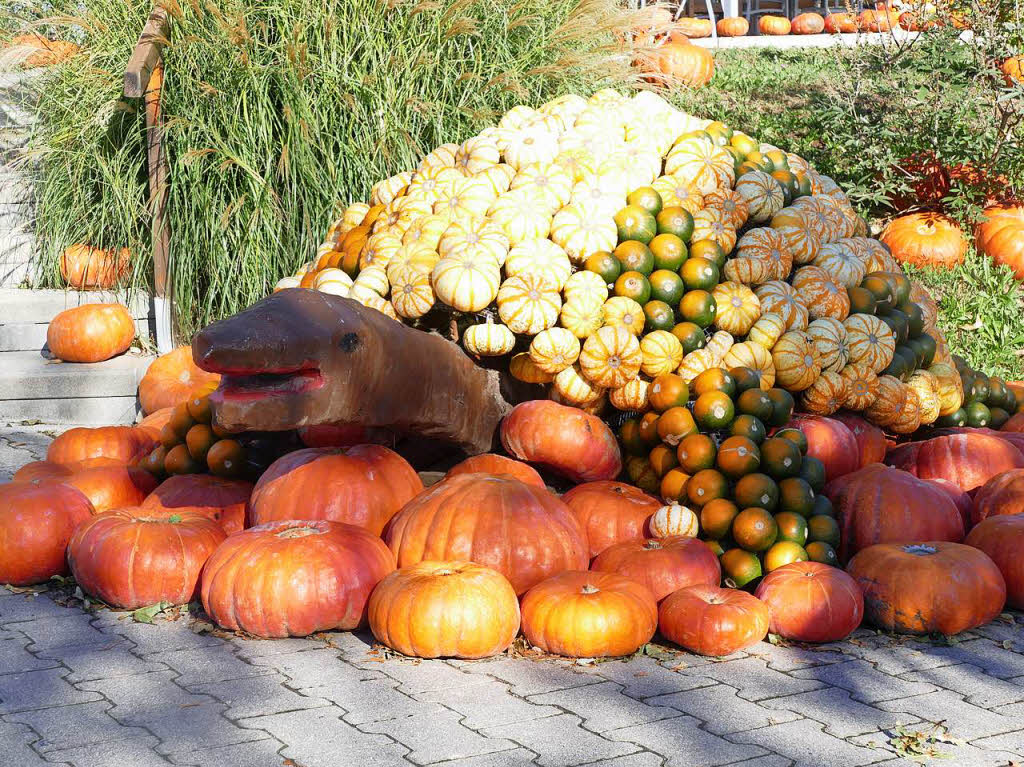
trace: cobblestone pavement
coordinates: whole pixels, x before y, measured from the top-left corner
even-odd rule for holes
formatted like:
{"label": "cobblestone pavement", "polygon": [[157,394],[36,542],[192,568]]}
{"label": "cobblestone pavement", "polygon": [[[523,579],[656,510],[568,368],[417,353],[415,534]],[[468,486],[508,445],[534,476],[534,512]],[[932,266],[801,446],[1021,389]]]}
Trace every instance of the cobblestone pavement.
{"label": "cobblestone pavement", "polygon": [[[367,633],[329,633],[306,639],[260,641],[222,634],[188,612],[149,624],[135,622],[130,614],[92,608],[61,587],[45,593],[0,591],[0,766],[17,767],[58,764],[79,767],[140,767],[178,765],[202,767],[366,767],[380,765],[462,765],[473,767],[598,765],[620,767],[743,765],[747,767],[913,765],[908,756],[918,748],[945,766],[1024,765],[1024,615],[1009,614],[953,643],[890,637],[863,630],[845,642],[811,648],[760,644],[751,651],[715,661],[659,648],[630,660],[583,664],[518,655],[479,661],[416,661],[384,656]],[[0,433],[0,477],[45,450],[46,436],[35,429]]]}

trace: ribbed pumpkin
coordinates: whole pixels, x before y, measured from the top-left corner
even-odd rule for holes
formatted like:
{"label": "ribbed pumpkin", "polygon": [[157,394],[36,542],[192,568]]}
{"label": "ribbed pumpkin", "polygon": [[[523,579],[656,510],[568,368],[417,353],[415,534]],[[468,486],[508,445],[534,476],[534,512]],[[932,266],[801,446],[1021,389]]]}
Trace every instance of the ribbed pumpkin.
{"label": "ribbed pumpkin", "polygon": [[714,60],[710,53],[701,47],[680,41],[673,41],[658,47],[652,56],[651,72],[660,74],[662,83],[676,80],[691,87],[701,87],[711,81],[714,75]]}
{"label": "ribbed pumpkin", "polygon": [[203,371],[193,362],[191,346],[181,346],[159,357],[151,363],[139,384],[139,400],[144,414],[149,414],[166,407],[171,407],[187,401],[195,391],[210,391],[220,382],[220,375]]}
{"label": "ribbed pumpkin", "polygon": [[673,592],[692,585],[718,585],[721,579],[721,569],[717,557],[704,542],[692,537],[674,536],[673,537],[621,542],[608,547],[595,558],[591,566],[594,571],[613,572],[644,584],[652,593],[656,601],[660,601]]}
{"label": "ribbed pumpkin", "polygon": [[892,362],[896,341],[892,330],[880,319],[872,315],[856,313],[843,320],[847,335],[849,354],[849,362],[867,367],[877,373],[882,371]]}
{"label": "ribbed pumpkin", "polygon": [[857,415],[846,413],[839,413],[831,417],[846,426],[856,439],[859,453],[859,462],[857,468],[862,468],[872,463],[880,463],[884,461],[886,450],[886,439],[883,431]]}
{"label": "ribbed pumpkin", "polygon": [[603,305],[594,302],[569,299],[563,306],[559,318],[559,324],[570,331],[575,336],[580,339],[588,337],[601,327],[603,320]]}
{"label": "ribbed pumpkin", "polygon": [[948,415],[959,409],[962,405],[964,393],[962,379],[953,364],[937,363],[929,367],[929,371],[937,378],[937,392],[940,402],[940,416]]}
{"label": "ribbed pumpkin", "polygon": [[534,335],[545,329],[556,325],[562,306],[558,288],[549,280],[538,274],[531,273],[519,275],[506,279],[497,293],[498,312],[502,320],[513,332]]}
{"label": "ribbed pumpkin", "polygon": [[662,601],[659,607],[659,630],[666,638],[688,650],[702,655],[725,656],[759,643],[767,634],[770,622],[770,610],[765,603],[748,593],[734,589],[720,588],[713,584],[693,586],[675,592]]}
{"label": "ribbed pumpkin", "polygon": [[883,231],[880,238],[889,248],[894,258],[901,262],[919,266],[944,267],[948,268],[963,262],[968,244],[958,226],[947,217],[934,213],[925,212],[911,214],[894,219]]}
{"label": "ribbed pumpkin", "polygon": [[640,345],[635,336],[622,327],[616,326],[605,326],[584,341],[579,358],[580,367],[584,376],[596,385],[605,388],[616,388],[624,385],[638,376],[643,360],[643,356]]}
{"label": "ribbed pumpkin", "polygon": [[789,425],[799,429],[805,434],[808,444],[807,454],[821,461],[825,468],[827,480],[831,481],[857,470],[859,466],[860,453],[858,443],[852,432],[840,421],[833,418],[801,415],[793,418]]}
{"label": "ribbed pumpkin", "polygon": [[723,269],[722,273],[726,280],[749,285],[755,285],[766,281],[772,276],[772,265],[769,261],[750,257],[738,257],[728,260]]}
{"label": "ribbed pumpkin", "polygon": [[729,369],[736,367],[747,367],[758,372],[760,376],[760,388],[766,391],[772,388],[776,383],[777,375],[773,358],[771,353],[761,345],[750,342],[743,342],[733,345],[722,360],[722,365]]}
{"label": "ribbed pumpkin", "polygon": [[500,271],[496,263],[487,256],[470,254],[447,258],[442,258],[433,269],[431,279],[434,291],[439,299],[449,306],[461,312],[475,312],[481,310],[491,303],[497,295],[500,282]]}
{"label": "ribbed pumpkin", "polygon": [[749,31],[749,23],[744,17],[725,17],[717,21],[716,26],[716,31],[719,37],[738,37],[747,35]]}
{"label": "ribbed pumpkin", "polygon": [[575,363],[579,356],[581,347],[578,339],[568,330],[556,327],[543,330],[532,339],[529,349],[530,358],[539,369],[546,373],[554,375]]}
{"label": "ribbed pumpkin", "polygon": [[139,506],[150,515],[173,515],[185,512],[202,514],[217,522],[228,535],[241,531],[247,526],[249,513],[249,501],[254,485],[244,480],[222,478],[211,475],[192,474],[170,477],[158,486]]}
{"label": "ribbed pumpkin", "polygon": [[1024,206],[993,206],[983,211],[981,221],[976,228],[976,248],[998,264],[1006,265],[1013,271],[1018,280],[1024,280]]}
{"label": "ribbed pumpkin", "polygon": [[631,298],[623,296],[613,296],[606,301],[602,307],[603,321],[605,325],[624,328],[632,334],[637,335],[642,331],[645,321],[645,317],[642,306]]}
{"label": "ribbed pumpkin", "polygon": [[584,270],[573,273],[567,280],[563,288],[563,294],[566,302],[588,302],[602,305],[608,299],[608,287],[604,280],[596,273]]}
{"label": "ribbed pumpkin", "polygon": [[844,13],[831,13],[825,16],[824,23],[824,30],[830,34],[845,33],[853,33],[857,32],[857,21],[853,14],[842,12]]}
{"label": "ribbed pumpkin", "polygon": [[617,243],[617,230],[614,220],[598,205],[593,207],[577,202],[573,202],[558,211],[553,218],[551,228],[551,240],[562,247],[572,261],[577,264],[581,263],[590,255],[597,252],[611,252]]}
{"label": "ribbed pumpkin", "polygon": [[1024,513],[1024,469],[1013,469],[993,476],[985,484],[979,488],[974,496],[971,517],[972,523],[977,524],[991,516],[1011,515]]}
{"label": "ribbed pumpkin", "polygon": [[515,337],[511,330],[500,323],[496,323],[489,317],[486,322],[468,327],[463,333],[462,342],[465,349],[472,354],[479,356],[501,356],[511,351],[515,345]]}
{"label": "ribbed pumpkin", "polygon": [[777,383],[788,390],[795,391],[802,391],[812,385],[821,372],[821,361],[817,350],[805,333],[798,331],[789,331],[782,336],[773,348],[771,354],[775,369]]}
{"label": "ribbed pumpkin", "polygon": [[691,241],[710,240],[716,243],[727,253],[731,252],[737,243],[737,232],[731,221],[726,219],[726,215],[717,208],[704,208],[694,215],[694,229]]}
{"label": "ribbed pumpkin", "polygon": [[60,270],[63,280],[71,287],[79,290],[100,289],[111,289],[128,276],[131,270],[131,253],[126,247],[116,251],[112,249],[106,250],[82,244],[76,244],[64,249],[60,261]]}
{"label": "ribbed pumpkin", "polygon": [[734,162],[731,154],[708,139],[701,137],[681,139],[671,150],[665,160],[665,172],[694,186],[700,195],[706,195],[722,187],[731,187],[734,181]]}
{"label": "ribbed pumpkin", "polygon": [[782,16],[764,15],[759,19],[758,26],[759,31],[762,35],[781,36],[790,34],[792,26],[789,19]]}
{"label": "ribbed pumpkin", "polygon": [[965,540],[966,544],[983,552],[993,560],[1004,578],[1007,593],[1006,597],[1007,606],[1018,610],[1024,607],[1024,560],[1020,556],[1021,547],[1024,543],[1024,515],[997,516],[984,520],[975,526]]}
{"label": "ribbed pumpkin", "polygon": [[1024,454],[1009,442],[994,436],[973,431],[936,437],[919,443],[907,443],[891,451],[887,457],[887,462],[896,467],[905,470],[922,479],[946,479],[968,492],[980,487],[1000,473],[1014,469],[1024,468]]}
{"label": "ribbed pumpkin", "polygon": [[792,285],[807,305],[810,317],[814,319],[829,317],[842,321],[846,319],[850,310],[850,300],[845,287],[832,278],[830,274],[820,267],[810,265],[798,268],[793,276]]}
{"label": "ribbed pumpkin", "polygon": [[722,282],[713,289],[712,293],[717,305],[715,320],[715,325],[721,329],[735,336],[746,335],[761,315],[761,309],[759,300],[752,290],[745,285],[734,282]]}
{"label": "ribbed pumpkin", "polygon": [[[670,332],[662,330],[656,330],[645,335],[640,342],[640,348],[642,356],[641,370],[644,374],[653,378],[659,375],[672,372],[677,369],[683,359],[683,347],[678,338]],[[622,386],[627,386],[633,382],[628,382]]]}
{"label": "ribbed pumpkin", "polygon": [[749,230],[738,240],[735,253],[737,258],[749,258],[767,262],[769,266],[767,280],[783,280],[789,277],[793,264],[793,257],[788,244],[783,235],[774,229],[766,227],[757,227]]}
{"label": "ribbed pumpkin", "polygon": [[854,579],[838,568],[812,561],[797,561],[781,566],[766,575],[756,589],[755,596],[767,604],[771,612],[770,631],[788,639],[806,642],[830,642],[844,639],[860,625],[864,612],[864,598]]}
{"label": "ribbed pumpkin", "polygon": [[497,475],[508,475],[522,482],[539,487],[545,487],[545,483],[536,470],[527,464],[501,455],[486,453],[467,458],[453,467],[446,473],[445,478],[462,474],[472,474],[477,473]]}
{"label": "ribbed pumpkin", "polygon": [[130,347],[135,335],[134,321],[126,308],[120,304],[86,304],[60,312],[50,323],[47,329],[47,346],[53,355],[66,362],[92,363],[103,361],[124,353]]}
{"label": "ribbed pumpkin", "polygon": [[747,340],[770,350],[786,330],[786,324],[782,317],[776,313],[768,312],[762,314],[748,332]]}
{"label": "ribbed pumpkin", "polygon": [[504,264],[504,271],[507,278],[520,274],[531,273],[539,274],[552,282],[557,289],[561,290],[572,273],[572,267],[569,258],[563,249],[548,239],[522,241],[511,249]]}
{"label": "ribbed pumpkin", "polygon": [[792,21],[792,33],[798,35],[821,34],[825,28],[824,19],[820,14],[812,12],[798,14]]}
{"label": "ribbed pumpkin", "polygon": [[512,356],[509,361],[509,372],[515,378],[526,383],[539,384],[550,383],[554,377],[540,370],[532,360],[527,352],[522,352]]}
{"label": "ribbed pumpkin", "polygon": [[657,499],[630,485],[612,481],[599,481],[581,484],[567,492],[562,498],[584,530],[589,543],[589,554],[592,559],[610,546],[626,541],[642,541],[647,533],[650,520],[662,505]]}
{"label": "ribbed pumpkin", "polygon": [[651,518],[648,525],[651,535],[656,538],[664,538],[675,536],[696,537],[699,531],[699,521],[695,512],[687,507],[676,503],[672,503],[659,508]]}
{"label": "ribbed pumpkin", "polygon": [[840,371],[847,365],[849,354],[847,342],[847,331],[841,321],[832,317],[822,317],[811,322],[808,326],[806,333],[818,352],[823,369],[835,372]]}
{"label": "ribbed pumpkin", "polygon": [[157,481],[150,473],[142,469],[116,465],[111,466],[96,466],[88,468],[75,468],[69,476],[62,477],[55,479],[80,491],[88,498],[95,512],[99,513],[121,508],[138,506],[157,486]]}
{"label": "ribbed pumpkin", "polygon": [[863,411],[873,405],[878,395],[878,379],[875,373],[868,368],[853,364],[848,364],[841,370],[840,374],[847,382],[847,396],[843,403],[844,408],[856,411]]}
{"label": "ribbed pumpkin", "polygon": [[607,391],[609,401],[617,410],[643,412],[649,410],[651,406],[647,398],[650,382],[638,377],[624,386]]}
{"label": "ribbed pumpkin", "polygon": [[719,188],[706,195],[703,200],[703,206],[716,209],[721,212],[726,222],[738,229],[744,225],[749,217],[749,207],[744,197],[731,188]]}
{"label": "ribbed pumpkin", "polygon": [[552,390],[549,394],[553,399],[557,398],[564,403],[584,408],[600,399],[604,392],[603,388],[596,385],[585,376],[578,365],[573,365],[561,371],[554,376]]}
{"label": "ribbed pumpkin", "polygon": [[809,323],[809,312],[806,304],[790,284],[780,281],[770,281],[758,286],[754,291],[760,302],[763,313],[771,313],[779,315],[784,320],[787,330],[805,330]]}
{"label": "ribbed pumpkin", "polygon": [[941,404],[938,393],[939,382],[936,376],[928,371],[924,370],[917,370],[906,383],[917,395],[920,412],[920,420],[922,424],[930,424],[935,422],[939,416],[941,408]]}
{"label": "ribbed pumpkin", "polygon": [[805,410],[809,413],[826,416],[833,414],[841,408],[849,395],[849,384],[840,374],[830,371],[823,371],[812,386],[803,391],[801,401]]}
{"label": "ribbed pumpkin", "polygon": [[758,170],[754,170],[744,174],[736,181],[735,189],[748,203],[750,220],[756,223],[771,221],[772,217],[782,209],[785,203],[785,199],[783,190],[779,183],[770,175]]}
{"label": "ribbed pumpkin", "polygon": [[866,266],[862,257],[856,253],[853,247],[846,242],[841,241],[833,243],[826,243],[822,245],[814,259],[813,264],[825,270],[834,280],[845,288],[850,288],[860,285],[866,273]]}
{"label": "ribbed pumpkin", "polygon": [[888,427],[899,418],[906,405],[909,390],[900,380],[888,375],[877,376],[874,401],[864,410],[865,416],[869,421],[883,427]]}
{"label": "ribbed pumpkin", "polygon": [[80,462],[92,459],[107,459],[110,463],[126,465],[133,464],[147,455],[156,445],[156,441],[147,430],[124,426],[90,427],[77,427],[64,432],[54,439],[47,449],[46,460],[58,464],[71,466]]}

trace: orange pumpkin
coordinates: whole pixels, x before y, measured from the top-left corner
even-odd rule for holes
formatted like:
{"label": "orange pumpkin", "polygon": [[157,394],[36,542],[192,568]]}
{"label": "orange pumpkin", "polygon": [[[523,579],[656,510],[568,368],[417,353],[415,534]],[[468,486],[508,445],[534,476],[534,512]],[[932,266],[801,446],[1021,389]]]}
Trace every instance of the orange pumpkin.
{"label": "orange pumpkin", "polygon": [[1006,585],[1008,606],[1019,610],[1024,608],[1024,558],[1020,557],[1024,546],[1024,513],[1006,516],[996,516],[985,520],[972,529],[964,542],[969,546],[979,549],[991,558],[1003,576]]}
{"label": "orange pumpkin", "polygon": [[384,537],[401,568],[426,560],[468,560],[495,569],[507,577],[519,595],[545,578],[565,570],[585,568],[588,561],[586,534],[564,503],[546,489],[526,484],[506,475],[460,474],[445,479],[418,495],[395,516]]}
{"label": "orange pumpkin", "polygon": [[57,483],[40,483],[34,482],[14,482],[0,486],[0,565],[0,583],[23,586],[46,582],[53,576],[67,574],[66,549],[73,532],[78,525],[92,516],[93,509],[88,499],[76,489]]}
{"label": "orange pumpkin", "polygon": [[155,440],[159,440],[161,432],[170,420],[171,416],[174,411],[174,407],[166,407],[149,414],[135,425],[136,428],[143,430],[147,433]]}
{"label": "orange pumpkin", "polygon": [[614,572],[633,579],[645,585],[659,602],[673,592],[694,585],[718,585],[721,580],[721,568],[717,558],[705,543],[692,537],[672,536],[667,538],[649,539],[642,542],[626,541],[608,547],[594,559],[590,569],[597,571]]}
{"label": "orange pumpkin", "polygon": [[968,244],[958,226],[945,216],[926,212],[906,215],[895,219],[888,224],[880,238],[889,248],[894,258],[901,262],[921,266],[937,266],[949,268],[963,262]]}
{"label": "orange pumpkin", "polygon": [[139,385],[139,399],[143,412],[147,415],[166,407],[172,407],[187,401],[196,392],[208,393],[219,383],[220,375],[203,371],[193,362],[191,346],[181,346],[157,358],[148,368]]}
{"label": "orange pumpkin", "polygon": [[759,31],[762,35],[781,36],[790,34],[792,26],[789,19],[781,16],[769,15],[762,15],[758,22],[758,27]]}
{"label": "orange pumpkin", "polygon": [[848,564],[848,571],[864,594],[865,618],[873,625],[886,631],[916,634],[938,633],[952,635],[983,625],[999,615],[1006,601],[1006,584],[996,564],[983,552],[970,546],[952,542],[926,542],[928,543],[881,544],[861,550]]}
{"label": "orange pumpkin", "polygon": [[510,645],[519,631],[520,613],[517,596],[507,579],[498,571],[471,562],[457,561],[425,561],[390,573],[377,585],[370,597],[368,613],[371,630],[380,643],[406,655],[425,658],[450,657],[476,659],[501,653]]}
{"label": "orange pumpkin", "polygon": [[854,436],[858,446],[859,459],[857,468],[862,468],[872,463],[880,463],[884,461],[887,448],[885,435],[882,430],[858,416],[847,413],[838,413],[831,416],[832,419],[838,421],[846,426]]}
{"label": "orange pumpkin", "polygon": [[585,532],[589,545],[589,558],[595,557],[614,544],[629,541],[642,541],[647,533],[650,520],[661,505],[657,499],[630,485],[614,481],[598,481],[578,485],[563,495],[562,500],[568,507]]}
{"label": "orange pumpkin", "polygon": [[547,652],[572,657],[616,657],[632,654],[651,639],[657,626],[658,611],[656,602],[648,589],[636,581],[613,573],[567,571],[539,583],[526,593],[521,603],[523,633],[531,644]]}
{"label": "orange pumpkin", "polygon": [[1000,64],[1000,70],[1003,74],[1004,81],[1007,87],[1012,87],[1016,84],[1024,82],[1024,57],[1018,56],[1013,56],[1006,59]]}
{"label": "orange pumpkin", "polygon": [[722,588],[712,584],[692,586],[678,590],[663,600],[659,607],[659,631],[669,640],[688,650],[702,655],[725,656],[754,645],[762,641],[768,632],[771,615],[766,604],[752,595],[741,590]]}
{"label": "orange pumpkin", "polygon": [[61,276],[69,286],[80,290],[95,289],[111,289],[128,276],[131,270],[131,255],[129,249],[123,248],[117,251],[101,249],[82,244],[77,244],[64,249],[60,261]]}
{"label": "orange pumpkin", "polygon": [[875,10],[869,9],[861,12],[858,17],[858,25],[861,30],[875,32],[887,32],[894,28],[899,26],[899,12],[888,10]]}
{"label": "orange pumpkin", "polygon": [[756,588],[755,596],[767,604],[771,612],[770,631],[785,638],[807,642],[826,642],[843,640],[860,625],[864,612],[864,599],[860,589],[852,577],[840,569],[814,561],[797,561],[782,566],[768,573]]}
{"label": "orange pumpkin", "polygon": [[843,422],[835,418],[810,415],[801,415],[793,418],[787,426],[799,429],[807,436],[808,446],[807,454],[822,461],[825,467],[827,480],[833,480],[857,470],[860,465],[860,450],[856,437]]}
{"label": "orange pumpkin", "polygon": [[146,456],[157,444],[147,431],[127,426],[77,427],[66,431],[53,440],[47,450],[47,461],[70,466],[84,460],[100,458],[110,459],[111,463],[132,464]]}
{"label": "orange pumpkin", "polygon": [[133,609],[162,602],[181,604],[191,601],[197,593],[200,573],[208,558],[226,537],[224,531],[213,521],[203,515],[186,512],[173,517],[150,517],[145,509],[132,507],[118,509],[94,516],[76,528],[68,547],[68,561],[77,582],[85,592],[115,607]]}
{"label": "orange pumpkin", "polygon": [[223,478],[204,474],[190,474],[171,477],[161,483],[140,505],[152,516],[180,514],[184,512],[201,514],[217,522],[228,535],[241,531],[248,525],[249,504],[254,485],[244,480]]}
{"label": "orange pumpkin", "polygon": [[716,31],[719,37],[738,37],[747,35],[749,31],[749,22],[743,17],[725,17],[717,21],[716,26]]}
{"label": "orange pumpkin", "polygon": [[972,499],[970,495],[951,482],[941,479],[929,479],[925,481],[943,491],[953,502],[960,514],[964,524],[965,531],[970,529],[971,525],[971,519]]}
{"label": "orange pumpkin", "polygon": [[546,487],[545,483],[536,470],[527,464],[504,456],[489,453],[469,457],[447,471],[446,477],[469,473],[502,474],[511,476],[523,482],[540,487]]}
{"label": "orange pumpkin", "polygon": [[256,484],[251,497],[251,515],[253,524],[258,525],[273,521],[298,519],[317,520],[321,519],[360,526],[379,536],[391,518],[424,488],[416,472],[401,456],[387,448],[377,445],[361,445],[349,449],[333,448],[308,448],[285,455],[270,465]]}
{"label": "orange pumpkin", "polygon": [[857,20],[852,14],[844,12],[830,14],[825,17],[823,26],[825,31],[831,34],[846,33],[855,33],[857,30]]}
{"label": "orange pumpkin", "polygon": [[977,524],[990,517],[1024,513],[1024,469],[1015,469],[995,475],[979,488],[974,496],[971,514],[972,523]]}
{"label": "orange pumpkin", "polygon": [[71,476],[74,472],[73,467],[44,460],[38,460],[24,465],[17,470],[12,477],[12,482],[30,482],[34,480],[45,480],[65,478]]}
{"label": "orange pumpkin", "polygon": [[671,42],[684,42],[688,39],[693,38],[705,38],[711,36],[712,26],[710,19],[706,19],[691,17],[681,17],[675,23],[674,27],[669,36]]}
{"label": "orange pumpkin", "polygon": [[366,624],[368,600],[374,587],[395,568],[394,558],[381,539],[361,528],[336,522],[288,520],[260,525],[228,537],[209,559],[202,573],[201,596],[204,609],[218,626],[263,637],[305,636],[318,631],[351,630]]}
{"label": "orange pumpkin", "polygon": [[157,483],[150,473],[142,469],[123,466],[100,466],[75,470],[69,476],[50,480],[63,483],[76,488],[89,499],[96,513],[140,505],[149,493],[156,489]]}
{"label": "orange pumpkin", "polygon": [[1019,280],[1024,280],[1024,206],[993,206],[983,211],[982,220],[976,228],[976,246],[978,250],[991,258],[994,262],[1008,266]]}
{"label": "orange pumpkin", "polygon": [[122,304],[86,304],[61,312],[52,319],[47,329],[47,346],[54,356],[66,362],[91,363],[103,361],[127,352],[135,336],[135,325],[130,313]]}
{"label": "orange pumpkin", "polygon": [[923,479],[946,479],[968,492],[983,485],[995,475],[1014,469],[1024,468],[1024,454],[1011,443],[998,437],[973,431],[940,436],[929,440],[903,444],[888,453],[887,463]]}
{"label": "orange pumpkin", "polygon": [[651,71],[656,73],[656,81],[665,84],[677,82],[696,88],[701,87],[710,82],[714,75],[714,57],[702,47],[680,41],[673,41],[659,47],[653,52],[651,62]]}
{"label": "orange pumpkin", "polygon": [[825,20],[820,14],[812,12],[798,14],[792,21],[792,33],[799,35],[821,34],[825,28]]}

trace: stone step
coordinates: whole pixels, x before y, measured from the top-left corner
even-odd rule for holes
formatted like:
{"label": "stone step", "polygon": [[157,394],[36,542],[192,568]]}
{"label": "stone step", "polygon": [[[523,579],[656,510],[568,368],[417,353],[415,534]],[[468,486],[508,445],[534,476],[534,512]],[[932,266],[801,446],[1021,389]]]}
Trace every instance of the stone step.
{"label": "stone step", "polygon": [[9,205],[30,205],[33,199],[33,178],[29,173],[18,171],[9,166],[0,166],[0,206]]}
{"label": "stone step", "polygon": [[127,306],[135,319],[149,318],[151,313],[149,295],[141,291],[87,291],[44,289],[29,290],[8,288],[0,290],[0,323],[47,323],[58,313],[66,309],[89,303],[121,303]]}
{"label": "stone step", "polygon": [[0,423],[39,422],[49,424],[69,424],[91,426],[118,425],[130,425],[136,422],[140,411],[135,396],[118,397],[64,398],[19,400],[0,400]]}
{"label": "stone step", "polygon": [[[15,289],[32,280],[34,276],[35,237],[30,233],[20,232],[0,232],[0,289]],[[0,297],[0,311],[7,306],[4,300]]]}
{"label": "stone step", "polygon": [[[6,323],[0,325],[0,352],[17,351],[39,351],[46,348],[48,323]],[[146,338],[153,338],[154,330],[150,317],[135,318],[136,334]]]}

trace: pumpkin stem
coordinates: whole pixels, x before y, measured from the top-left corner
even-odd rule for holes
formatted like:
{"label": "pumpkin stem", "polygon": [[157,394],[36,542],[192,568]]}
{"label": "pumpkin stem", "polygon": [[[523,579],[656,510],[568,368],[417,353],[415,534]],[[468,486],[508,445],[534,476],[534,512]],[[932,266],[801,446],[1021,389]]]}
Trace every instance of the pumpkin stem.
{"label": "pumpkin stem", "polygon": [[311,527],[294,527],[277,533],[276,536],[287,539],[304,537],[306,536],[320,534],[321,531]]}
{"label": "pumpkin stem", "polygon": [[649,540],[644,543],[644,549],[649,550],[656,550],[662,548],[662,544],[657,540]]}
{"label": "pumpkin stem", "polygon": [[600,590],[596,587],[588,583],[582,586],[581,590],[581,594],[589,595],[591,594],[598,593]]}
{"label": "pumpkin stem", "polygon": [[906,553],[918,556],[927,556],[937,553],[937,549],[935,547],[925,544],[909,544],[902,547]]}

